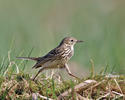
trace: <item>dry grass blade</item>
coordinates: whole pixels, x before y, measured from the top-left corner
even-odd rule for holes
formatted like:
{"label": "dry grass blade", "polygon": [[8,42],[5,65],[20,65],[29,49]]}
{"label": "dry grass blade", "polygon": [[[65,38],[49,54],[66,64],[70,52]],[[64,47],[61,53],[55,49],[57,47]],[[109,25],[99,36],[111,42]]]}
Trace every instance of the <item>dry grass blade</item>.
{"label": "dry grass blade", "polygon": [[115,100],[119,98],[123,97],[123,99],[125,99],[125,95],[122,94],[115,91],[113,91],[111,92],[117,95],[120,95],[116,97]]}
{"label": "dry grass blade", "polygon": [[36,94],[41,98],[45,100],[55,100],[41,95],[38,93]]}
{"label": "dry grass blade", "polygon": [[116,79],[114,79],[115,82],[121,93],[122,95],[123,93]]}
{"label": "dry grass blade", "polygon": [[117,95],[124,96],[124,95],[115,91],[113,91],[111,92]]}
{"label": "dry grass blade", "polygon": [[98,98],[97,100],[102,100],[102,99],[107,97],[111,94],[109,93],[106,94]]}

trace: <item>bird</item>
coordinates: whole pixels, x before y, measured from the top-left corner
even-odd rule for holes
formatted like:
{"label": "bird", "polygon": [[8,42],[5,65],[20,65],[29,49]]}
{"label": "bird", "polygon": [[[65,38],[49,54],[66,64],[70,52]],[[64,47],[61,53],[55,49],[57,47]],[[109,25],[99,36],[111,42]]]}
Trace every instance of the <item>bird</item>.
{"label": "bird", "polygon": [[36,61],[36,64],[31,68],[36,68],[34,69],[40,68],[40,69],[34,77],[33,80],[35,80],[38,75],[44,70],[48,69],[61,68],[65,68],[69,75],[76,78],[79,78],[72,74],[72,73],[69,68],[68,63],[68,62],[74,54],[74,46],[76,43],[85,42],[81,40],[77,40],[76,38],[72,37],[65,37],[56,48],[53,49],[44,56],[40,57],[16,57],[19,59],[31,60]]}

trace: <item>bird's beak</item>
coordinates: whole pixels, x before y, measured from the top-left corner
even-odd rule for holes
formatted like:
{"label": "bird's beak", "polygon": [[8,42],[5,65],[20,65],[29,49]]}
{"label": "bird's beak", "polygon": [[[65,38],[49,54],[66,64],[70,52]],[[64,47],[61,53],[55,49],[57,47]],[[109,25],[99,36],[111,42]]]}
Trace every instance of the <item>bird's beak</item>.
{"label": "bird's beak", "polygon": [[77,43],[83,42],[85,41],[79,40],[77,40]]}

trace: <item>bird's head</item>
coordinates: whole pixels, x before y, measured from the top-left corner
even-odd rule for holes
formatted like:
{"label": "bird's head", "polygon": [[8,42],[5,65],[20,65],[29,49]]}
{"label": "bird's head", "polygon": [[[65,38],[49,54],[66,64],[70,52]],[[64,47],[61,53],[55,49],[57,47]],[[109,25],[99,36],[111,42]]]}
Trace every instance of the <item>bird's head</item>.
{"label": "bird's head", "polygon": [[77,43],[84,42],[81,40],[77,40],[76,38],[72,37],[65,37],[60,44],[60,45],[63,44],[70,46],[73,46]]}

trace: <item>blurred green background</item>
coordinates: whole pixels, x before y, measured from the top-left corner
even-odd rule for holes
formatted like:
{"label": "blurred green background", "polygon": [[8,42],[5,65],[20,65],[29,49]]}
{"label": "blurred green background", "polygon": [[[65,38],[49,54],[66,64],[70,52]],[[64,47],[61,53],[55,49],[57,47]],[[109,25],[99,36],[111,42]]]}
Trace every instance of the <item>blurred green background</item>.
{"label": "blurred green background", "polygon": [[[2,62],[3,57],[7,56],[9,50],[11,50],[11,60],[15,60],[15,56],[27,56],[33,47],[33,50],[30,56],[42,56],[52,49],[57,46],[62,39],[67,36],[72,36],[85,41],[83,44],[77,44],[75,47],[75,54],[71,60],[71,61],[76,63],[84,69],[90,68],[91,67],[90,63],[90,59],[93,59],[97,71],[102,69],[109,65],[110,72],[115,66],[114,73],[120,73],[124,74],[125,68],[125,10],[124,12],[125,6],[125,0],[0,0],[0,61]],[[27,69],[32,67],[33,62],[28,61]]]}

